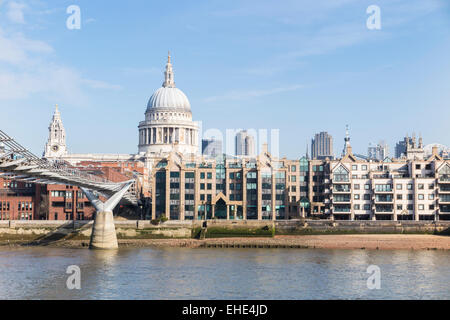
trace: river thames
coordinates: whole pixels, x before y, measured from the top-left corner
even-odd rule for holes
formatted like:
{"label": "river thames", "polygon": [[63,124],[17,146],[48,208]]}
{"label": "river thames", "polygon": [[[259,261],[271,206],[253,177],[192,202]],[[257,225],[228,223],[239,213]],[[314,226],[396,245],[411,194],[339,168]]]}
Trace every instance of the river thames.
{"label": "river thames", "polygon": [[[217,299],[450,299],[450,256],[448,251],[434,250],[417,251],[409,250],[332,250],[310,249],[194,249],[178,248],[156,249],[122,249],[115,251],[94,251],[83,249],[45,248],[41,247],[25,248],[10,248],[2,247],[0,251],[0,299]],[[67,289],[66,282],[68,278],[67,267],[72,265],[79,266],[81,273],[81,289]],[[367,280],[371,275],[366,270],[371,264],[380,267],[380,289],[368,289]]]}

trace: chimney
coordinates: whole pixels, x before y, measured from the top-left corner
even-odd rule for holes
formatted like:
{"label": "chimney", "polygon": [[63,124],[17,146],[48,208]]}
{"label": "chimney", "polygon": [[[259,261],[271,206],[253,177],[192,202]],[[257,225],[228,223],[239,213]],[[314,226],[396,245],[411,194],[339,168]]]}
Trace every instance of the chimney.
{"label": "chimney", "polygon": [[438,156],[438,147],[437,146],[433,146],[432,149],[432,155],[437,156]]}

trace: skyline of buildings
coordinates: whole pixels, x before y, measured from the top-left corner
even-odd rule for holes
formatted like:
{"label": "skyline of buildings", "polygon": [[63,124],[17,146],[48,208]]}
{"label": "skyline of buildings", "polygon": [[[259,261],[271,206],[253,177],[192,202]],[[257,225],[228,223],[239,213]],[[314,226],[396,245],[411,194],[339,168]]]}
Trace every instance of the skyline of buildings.
{"label": "skyline of buildings", "polygon": [[[267,143],[263,143],[261,151],[256,155],[255,138],[244,129],[236,134],[236,154],[204,158],[198,151],[198,126],[192,119],[192,113],[189,101],[185,94],[175,86],[174,75],[169,54],[162,87],[155,91],[148,102],[144,120],[138,124],[138,152],[134,154],[71,154],[67,152],[65,129],[57,106],[48,129],[48,139],[45,146],[44,157],[51,161],[66,161],[74,166],[114,181],[124,181],[134,176],[136,181],[132,188],[139,196],[144,206],[142,213],[147,219],[155,219],[164,215],[169,219],[182,220],[209,218],[226,219],[284,219],[314,217],[325,219],[364,220],[427,220],[450,219],[450,190],[447,185],[450,178],[450,162],[440,156],[438,146],[431,146],[431,155],[426,154],[422,136],[417,143],[414,134],[411,140],[406,139],[405,156],[400,159],[379,156],[375,161],[353,153],[350,134],[347,125],[342,156],[337,158],[325,157],[321,159],[288,159],[274,156],[269,152]],[[39,187],[32,184],[23,186],[3,178],[0,187],[1,219],[92,219],[92,208],[79,192],[78,188],[61,185]],[[332,153],[332,136],[323,131],[313,138],[314,154]]]}

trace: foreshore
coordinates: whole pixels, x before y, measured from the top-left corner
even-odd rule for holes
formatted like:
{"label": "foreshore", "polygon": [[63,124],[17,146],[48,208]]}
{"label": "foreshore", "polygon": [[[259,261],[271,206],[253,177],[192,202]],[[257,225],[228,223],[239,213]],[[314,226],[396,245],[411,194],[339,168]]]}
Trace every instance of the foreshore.
{"label": "foreshore", "polygon": [[[313,249],[356,249],[379,250],[450,250],[450,236],[426,235],[380,234],[359,234],[357,235],[314,235],[292,236],[276,236],[272,238],[266,237],[243,238],[239,237],[229,238],[214,238],[202,240],[190,239],[119,239],[119,248],[141,248],[145,247],[162,248],[272,248]],[[33,244],[17,240],[18,241],[2,241],[0,245],[5,246],[41,246],[75,248],[87,248],[90,241],[82,240],[62,240],[43,244],[33,243]]]}

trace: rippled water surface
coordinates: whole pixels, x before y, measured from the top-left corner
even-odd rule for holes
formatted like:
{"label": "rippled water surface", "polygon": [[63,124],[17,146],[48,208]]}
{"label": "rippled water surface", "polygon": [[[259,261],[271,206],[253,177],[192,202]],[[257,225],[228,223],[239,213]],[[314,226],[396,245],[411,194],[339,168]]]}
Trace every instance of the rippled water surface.
{"label": "rippled water surface", "polygon": [[[450,299],[450,255],[448,251],[394,251],[283,249],[189,249],[181,248],[159,249],[121,249],[117,251],[92,251],[83,249],[36,248],[1,248],[0,253],[0,299],[7,299]],[[81,290],[68,290],[66,286],[66,268],[71,265],[79,265],[81,272]],[[371,290],[367,289],[367,280],[370,275],[366,272],[369,265],[378,265],[381,270],[381,290]]]}

